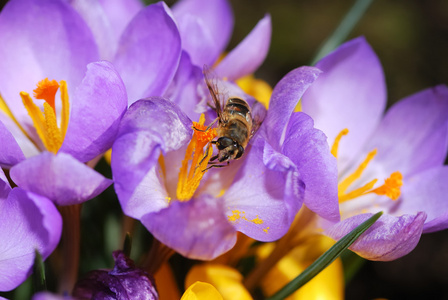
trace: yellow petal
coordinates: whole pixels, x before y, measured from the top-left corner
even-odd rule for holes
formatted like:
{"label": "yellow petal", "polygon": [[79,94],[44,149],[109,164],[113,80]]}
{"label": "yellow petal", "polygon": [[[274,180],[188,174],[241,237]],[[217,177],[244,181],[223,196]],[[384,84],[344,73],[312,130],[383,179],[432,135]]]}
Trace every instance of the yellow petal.
{"label": "yellow petal", "polygon": [[[216,288],[214,288],[211,284],[203,282],[198,281],[190,285],[190,286],[185,292],[182,297],[181,300],[207,300],[211,299],[222,300],[223,298],[219,293]],[[168,299],[172,299],[174,298],[170,298]]]}
{"label": "yellow petal", "polygon": [[253,300],[250,294],[242,284],[243,277],[238,271],[230,267],[223,265],[206,263],[204,264],[194,266],[189,272],[186,278],[185,285],[188,286],[197,281],[207,282],[213,285],[219,292],[224,300]]}
{"label": "yellow petal", "polygon": [[[285,285],[296,277],[308,267],[313,262],[331,246],[329,238],[323,236],[312,240],[295,248],[291,252],[278,262],[276,266],[263,278],[262,289],[266,295],[272,295]],[[342,261],[337,259],[319,274],[301,288],[286,299],[290,300],[294,299],[316,299],[335,300],[344,299],[344,287]],[[261,251],[261,256],[265,256],[267,251],[272,251],[273,245],[267,243]]]}

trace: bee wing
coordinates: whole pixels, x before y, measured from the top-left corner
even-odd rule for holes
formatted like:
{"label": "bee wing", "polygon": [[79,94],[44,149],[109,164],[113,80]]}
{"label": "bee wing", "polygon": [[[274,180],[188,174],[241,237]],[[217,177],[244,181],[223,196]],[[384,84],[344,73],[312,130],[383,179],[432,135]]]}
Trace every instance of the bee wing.
{"label": "bee wing", "polygon": [[222,94],[220,93],[217,85],[216,76],[213,75],[213,72],[211,68],[210,68],[206,65],[204,65],[203,70],[204,79],[211,96],[213,100],[214,107],[212,107],[215,111],[219,120],[220,124],[221,123],[223,119],[222,108],[224,104],[223,100],[222,99]]}
{"label": "bee wing", "polygon": [[264,106],[260,102],[256,101],[255,101],[251,108],[252,118],[252,128],[250,138],[252,138],[256,133],[260,127],[262,123],[263,122],[267,112]]}

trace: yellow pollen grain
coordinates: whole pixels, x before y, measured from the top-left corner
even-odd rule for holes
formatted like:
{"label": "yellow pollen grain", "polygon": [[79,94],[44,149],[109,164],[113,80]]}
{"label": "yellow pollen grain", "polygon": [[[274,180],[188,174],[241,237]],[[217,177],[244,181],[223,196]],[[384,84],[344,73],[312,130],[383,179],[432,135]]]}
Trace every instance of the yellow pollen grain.
{"label": "yellow pollen grain", "polygon": [[262,230],[266,233],[268,233],[268,231],[270,228],[271,227],[267,227]]}
{"label": "yellow pollen grain", "polygon": [[336,159],[338,155],[339,142],[340,143],[341,138],[349,133],[349,130],[346,128],[345,128],[337,135],[331,149],[331,153]]}
{"label": "yellow pollen grain", "polygon": [[251,220],[251,222],[253,222],[255,224],[262,224],[264,223],[262,219],[259,218],[259,216],[255,216],[257,217]]}

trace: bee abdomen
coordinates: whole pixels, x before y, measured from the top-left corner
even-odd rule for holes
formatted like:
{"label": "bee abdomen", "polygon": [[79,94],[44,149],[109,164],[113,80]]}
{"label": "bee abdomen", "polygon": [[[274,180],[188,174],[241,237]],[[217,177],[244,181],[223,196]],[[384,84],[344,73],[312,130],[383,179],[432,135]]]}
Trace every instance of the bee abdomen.
{"label": "bee abdomen", "polygon": [[239,115],[246,119],[252,120],[251,119],[251,115],[249,106],[247,102],[242,99],[238,98],[234,97],[236,98],[229,98],[225,106],[224,110],[228,113],[232,115]]}

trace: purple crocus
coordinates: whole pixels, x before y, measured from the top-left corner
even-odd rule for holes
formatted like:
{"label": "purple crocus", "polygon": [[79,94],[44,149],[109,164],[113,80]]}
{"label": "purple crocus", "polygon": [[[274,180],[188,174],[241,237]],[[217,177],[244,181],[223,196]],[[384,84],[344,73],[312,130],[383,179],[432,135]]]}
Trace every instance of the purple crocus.
{"label": "purple crocus", "polygon": [[34,263],[35,251],[37,250],[42,255],[43,259],[47,258],[57,245],[61,234],[62,222],[61,217],[52,202],[46,198],[19,188],[11,188],[4,173],[0,168],[0,253],[0,291],[9,291],[15,288],[23,282],[30,274]]}
{"label": "purple crocus", "polygon": [[118,130],[118,125],[127,105],[126,91],[123,82],[114,67],[106,61],[89,63],[99,59],[97,47],[94,39],[88,27],[74,9],[62,1],[52,0],[12,0],[7,3],[0,15],[0,67],[3,71],[0,75],[0,89],[2,97],[2,111],[0,115],[0,166],[10,169],[11,179],[20,187],[47,197],[59,205],[71,205],[91,199],[105,189],[112,182],[84,164],[110,148]]}
{"label": "purple crocus", "polygon": [[386,102],[386,93],[384,76],[379,60],[364,38],[358,38],[344,44],[320,61],[316,66],[324,72],[302,97],[302,109],[315,120],[316,127],[322,130],[329,138],[333,154],[337,157],[339,173],[339,198],[342,221],[325,225],[326,233],[331,237],[339,239],[373,214],[381,210],[386,213],[362,236],[350,248],[367,259],[386,261],[395,259],[407,254],[416,246],[422,233],[434,232],[448,227],[447,185],[448,177],[448,168],[443,165],[447,152],[448,134],[448,88],[442,85],[424,90],[406,98],[394,105],[383,115]]}
{"label": "purple crocus", "polygon": [[[204,133],[192,129],[193,125],[197,128],[205,128],[204,119],[194,124],[177,105],[165,99],[156,97],[138,101],[129,108],[122,120],[118,137],[112,148],[112,168],[116,191],[124,213],[141,221],[157,239],[187,257],[201,259],[212,259],[232,248],[235,243],[237,230],[260,241],[272,241],[281,237],[288,229],[301,206],[306,188],[310,185],[310,205],[325,218],[334,221],[338,220],[335,158],[331,157],[325,137],[321,132],[313,128],[312,120],[303,113],[299,113],[290,118],[296,104],[305,90],[317,77],[320,72],[317,68],[305,67],[293,71],[280,81],[274,90],[270,109],[263,124],[240,160],[232,161],[228,167],[203,172],[212,153],[206,146],[214,137],[211,130]],[[244,96],[235,86],[228,82],[224,82],[227,91],[234,95]],[[245,95],[254,110],[260,109],[261,105]],[[320,197],[319,183],[326,192],[324,198]],[[335,182],[333,191],[326,188],[331,180]],[[296,154],[288,158],[286,154],[294,150]],[[283,135],[284,131],[288,132],[287,139]],[[332,192],[334,197],[328,198]]]}
{"label": "purple crocus", "polygon": [[127,91],[129,105],[139,99],[150,96],[161,96],[165,93],[177,70],[181,54],[181,37],[171,12],[164,2],[160,2],[144,7],[140,1],[131,0],[97,1],[69,0],[69,2],[84,19],[93,33],[101,58],[109,61],[113,64],[123,80]]}

